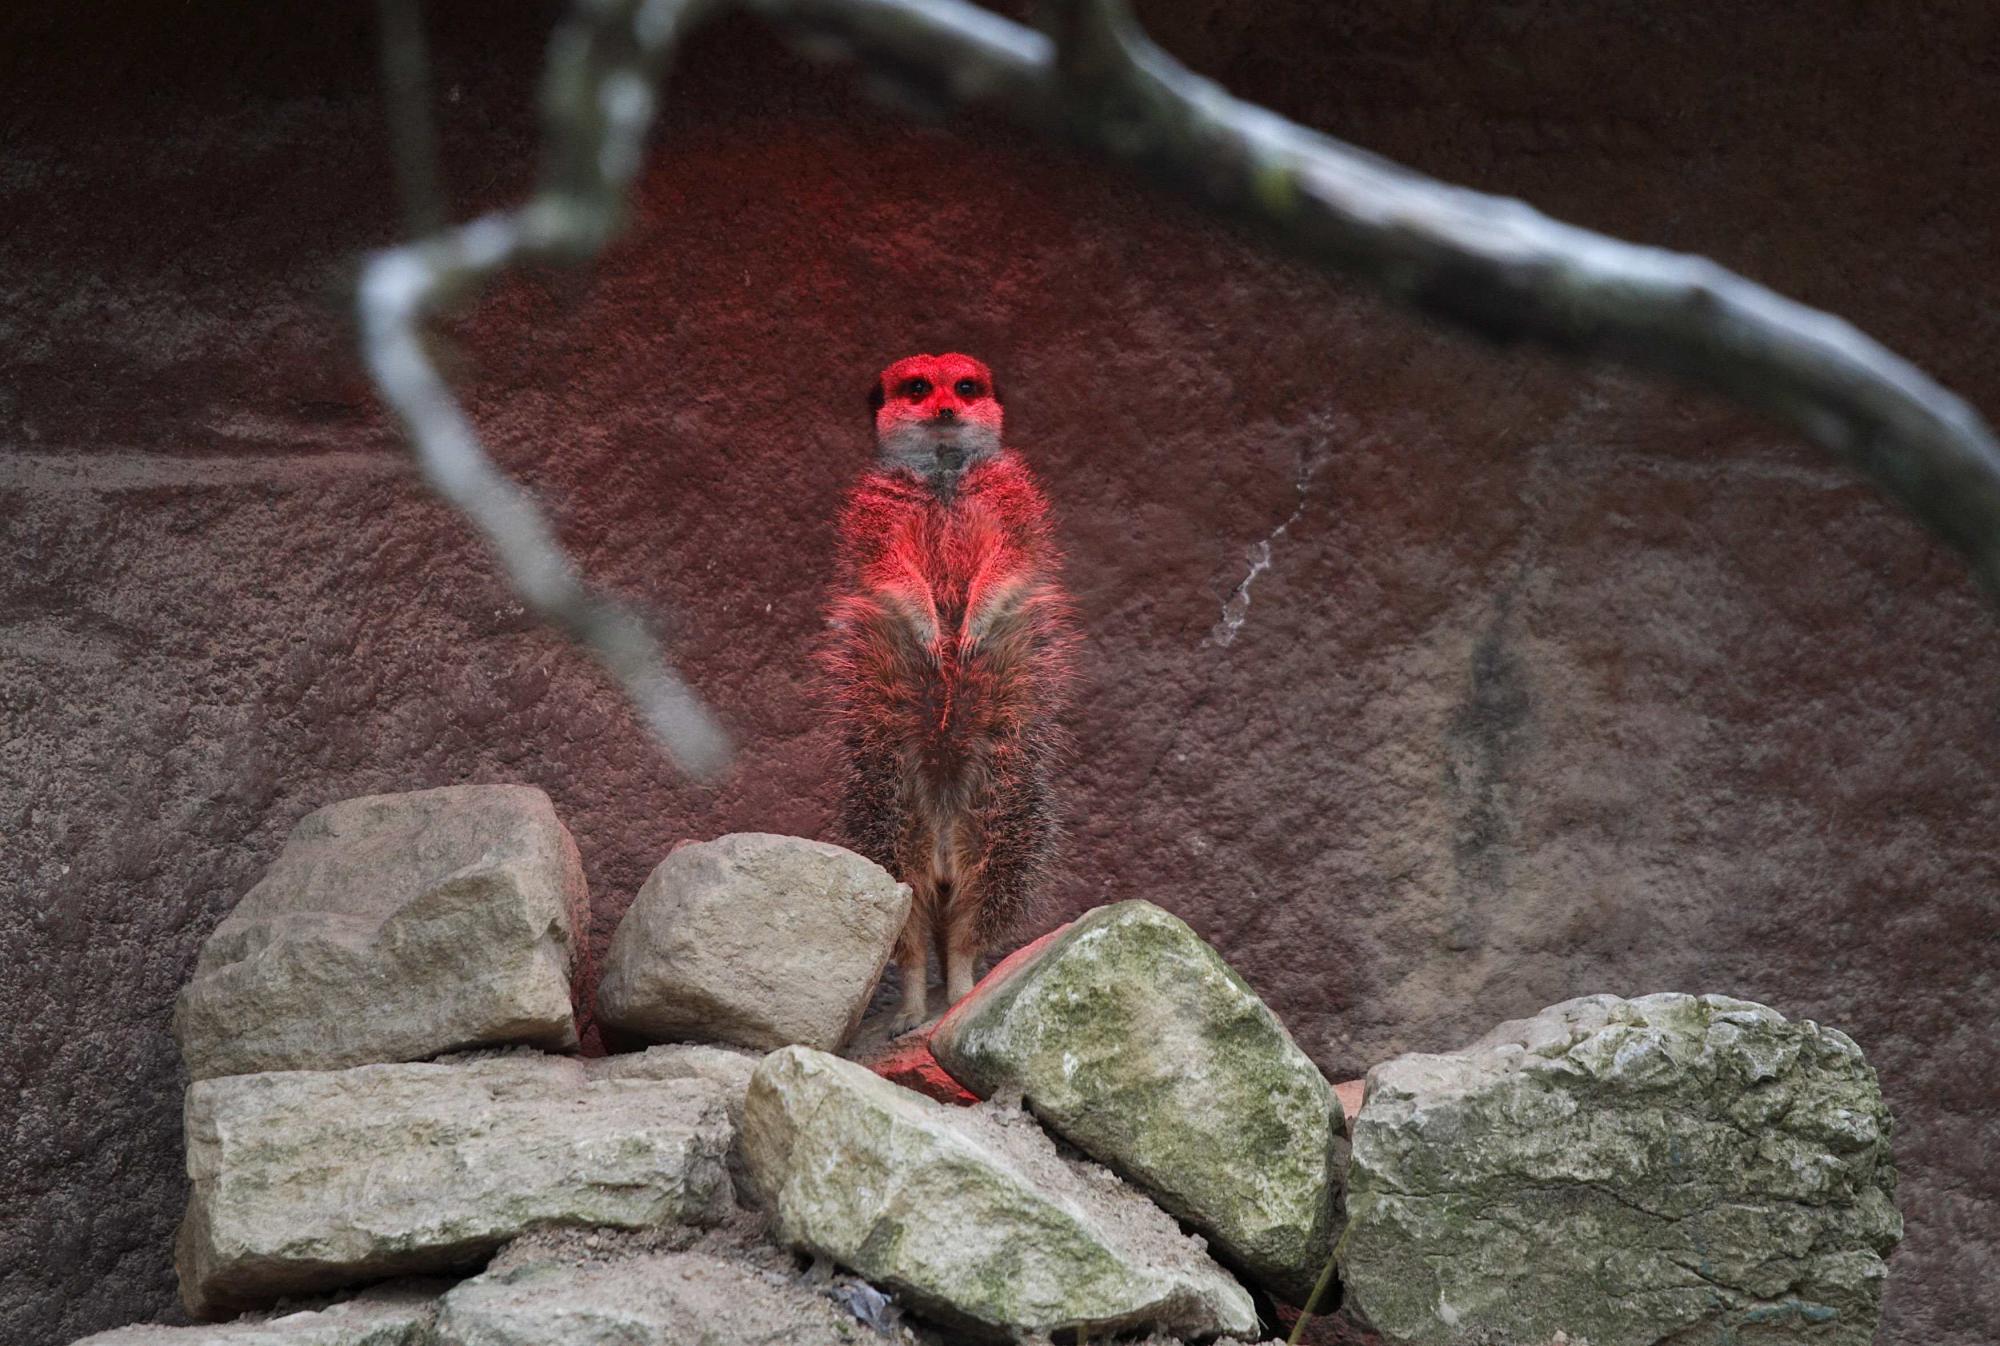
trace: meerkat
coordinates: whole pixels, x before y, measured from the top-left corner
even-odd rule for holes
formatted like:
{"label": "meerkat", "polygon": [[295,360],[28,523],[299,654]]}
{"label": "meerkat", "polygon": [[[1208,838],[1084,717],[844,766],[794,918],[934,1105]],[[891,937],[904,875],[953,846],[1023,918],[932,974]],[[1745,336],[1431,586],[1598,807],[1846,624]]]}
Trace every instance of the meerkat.
{"label": "meerkat", "polygon": [[1021,914],[1043,879],[1060,839],[1050,779],[1069,742],[1056,718],[1064,701],[1076,631],[1045,495],[1020,455],[1002,445],[1003,409],[988,366],[963,354],[910,356],[884,368],[871,391],[878,460],[851,490],[839,518],[838,583],[828,610],[828,640],[821,653],[846,751],[840,818],[848,843],[911,886],[914,901],[894,953],[902,978],[901,1002],[891,1028],[900,1033],[927,1021],[927,960],[935,946],[951,1004],[971,991],[978,956]]}

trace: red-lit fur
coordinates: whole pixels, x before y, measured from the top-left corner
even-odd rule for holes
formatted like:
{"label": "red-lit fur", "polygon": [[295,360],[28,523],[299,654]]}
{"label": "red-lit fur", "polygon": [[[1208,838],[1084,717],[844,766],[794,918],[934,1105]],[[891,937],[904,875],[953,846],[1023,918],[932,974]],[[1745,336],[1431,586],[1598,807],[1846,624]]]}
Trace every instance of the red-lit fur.
{"label": "red-lit fur", "polygon": [[848,842],[912,886],[915,900],[895,955],[905,978],[899,1029],[925,1019],[926,959],[935,942],[952,1001],[969,991],[976,957],[1028,903],[1059,841],[1049,775],[1067,742],[1054,717],[1064,697],[1075,631],[1044,495],[1019,455],[999,447],[1002,414],[986,366],[963,355],[913,356],[883,370],[874,397],[880,462],[850,492],[839,522],[840,582],[829,609],[830,638],[821,654],[848,749],[842,813]]}

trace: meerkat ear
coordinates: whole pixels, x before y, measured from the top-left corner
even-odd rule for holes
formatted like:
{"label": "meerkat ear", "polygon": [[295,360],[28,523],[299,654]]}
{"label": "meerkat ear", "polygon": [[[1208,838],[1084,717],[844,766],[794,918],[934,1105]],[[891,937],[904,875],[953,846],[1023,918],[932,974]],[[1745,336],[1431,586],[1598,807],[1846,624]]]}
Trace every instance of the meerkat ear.
{"label": "meerkat ear", "polygon": [[989,374],[988,386],[991,399],[997,403],[1004,404],[1004,400],[998,380]]}
{"label": "meerkat ear", "polygon": [[871,414],[880,410],[885,405],[885,392],[879,379],[871,386],[868,397],[868,403]]}

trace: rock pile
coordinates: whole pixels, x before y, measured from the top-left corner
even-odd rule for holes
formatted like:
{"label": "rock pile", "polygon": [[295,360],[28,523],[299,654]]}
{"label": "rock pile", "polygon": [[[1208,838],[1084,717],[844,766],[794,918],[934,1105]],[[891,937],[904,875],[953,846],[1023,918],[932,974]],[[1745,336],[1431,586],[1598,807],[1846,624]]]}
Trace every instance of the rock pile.
{"label": "rock pile", "polygon": [[1145,901],[1096,909],[1009,958],[936,1026],[858,1064],[842,1057],[908,908],[909,890],[863,858],[815,841],[748,833],[677,847],[650,877],[613,940],[599,996],[604,1020],[655,1046],[593,1061],[548,1052],[575,1047],[570,978],[587,902],[574,846],[538,790],[463,787],[350,801],[314,813],[210,942],[175,1015],[191,1078],[185,1106],[190,1199],[175,1255],[187,1308],[222,1325],[121,1328],[91,1346],[519,1346],[1067,1339],[1252,1340],[1270,1329],[1273,1303],[1301,1303],[1335,1254],[1346,1316],[1390,1346],[1524,1346],[1749,1340],[1859,1346],[1873,1337],[1886,1255],[1898,1236],[1886,1115],[1873,1074],[1844,1035],[1721,996],[1590,997],[1502,1027],[1469,1049],[1376,1066],[1352,1126],[1327,1081],[1242,980],[1187,925]]}

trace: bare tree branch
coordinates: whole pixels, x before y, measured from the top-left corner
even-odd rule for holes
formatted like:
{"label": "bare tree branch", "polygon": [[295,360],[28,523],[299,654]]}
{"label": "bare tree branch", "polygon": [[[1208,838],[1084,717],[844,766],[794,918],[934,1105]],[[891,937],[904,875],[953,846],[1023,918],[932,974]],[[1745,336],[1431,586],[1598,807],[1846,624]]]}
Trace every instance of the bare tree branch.
{"label": "bare tree branch", "polygon": [[616,230],[654,108],[653,75],[679,32],[701,7],[695,4],[586,0],[553,41],[543,97],[548,157],[537,194],[519,210],[488,216],[370,258],[361,277],[359,304],[365,358],[377,385],[404,425],[427,481],[482,530],[525,603],[593,651],[620,682],[655,735],[683,768],[698,777],[710,777],[726,765],[730,751],[726,733],[670,666],[640,616],[582,581],[535,502],[496,468],[424,347],[423,321],[453,301],[462,301],[502,267],[528,259],[575,260],[595,254]]}
{"label": "bare tree branch", "polygon": [[1856,464],[1966,556],[1990,599],[2000,604],[2000,445],[1971,407],[1846,322],[1781,297],[1703,258],[1623,243],[1549,219],[1524,204],[1439,183],[1245,103],[1172,61],[1138,30],[1123,0],[1052,0],[1039,33],[960,0],[582,0],[552,44],[544,95],[546,157],[538,193],[524,206],[374,256],[364,273],[360,301],[367,361],[433,485],[482,529],[530,606],[586,643],[615,672],[673,756],[697,773],[718,769],[729,749],[713,719],[667,665],[637,617],[581,582],[533,502],[496,470],[422,346],[422,323],[449,302],[465,299],[501,267],[526,259],[577,261],[593,256],[617,230],[654,108],[652,78],[686,28],[719,8],[758,12],[807,55],[854,60],[880,85],[933,106],[982,105],[1142,169],[1169,186],[1261,228],[1282,247],[1353,275],[1407,305],[1494,341],[1521,341],[1665,374],[1769,413]]}

